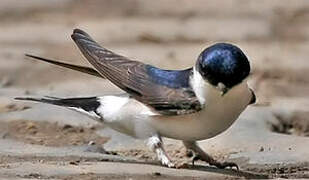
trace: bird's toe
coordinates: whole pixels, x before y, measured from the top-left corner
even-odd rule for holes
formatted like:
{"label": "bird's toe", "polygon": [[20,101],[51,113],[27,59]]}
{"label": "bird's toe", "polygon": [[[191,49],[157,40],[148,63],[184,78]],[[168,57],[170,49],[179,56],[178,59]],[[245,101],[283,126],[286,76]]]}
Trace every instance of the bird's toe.
{"label": "bird's toe", "polygon": [[213,165],[217,167],[218,168],[222,169],[229,168],[233,169],[235,167],[238,171],[239,169],[239,167],[236,163],[232,162],[215,162],[210,164],[211,165]]}

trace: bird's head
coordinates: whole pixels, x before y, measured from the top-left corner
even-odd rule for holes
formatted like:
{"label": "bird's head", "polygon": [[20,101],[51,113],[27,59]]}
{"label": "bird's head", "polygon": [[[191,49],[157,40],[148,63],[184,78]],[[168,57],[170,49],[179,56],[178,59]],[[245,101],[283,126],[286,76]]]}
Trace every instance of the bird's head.
{"label": "bird's head", "polygon": [[249,75],[250,71],[250,65],[248,60],[244,53],[239,48],[234,45],[226,43],[217,43],[203,50],[199,56],[195,66],[196,69],[200,74],[203,78],[205,80],[212,85],[216,87],[221,91],[223,96],[230,89],[240,83]]}

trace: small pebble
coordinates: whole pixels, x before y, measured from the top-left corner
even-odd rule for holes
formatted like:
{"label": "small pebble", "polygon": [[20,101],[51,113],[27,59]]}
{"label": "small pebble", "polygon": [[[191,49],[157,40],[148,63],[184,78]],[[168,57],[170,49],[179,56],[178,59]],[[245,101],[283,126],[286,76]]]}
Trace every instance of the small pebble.
{"label": "small pebble", "polygon": [[259,152],[263,152],[264,151],[264,147],[262,146],[261,145]]}
{"label": "small pebble", "polygon": [[78,159],[77,161],[72,161],[68,163],[71,165],[78,165],[80,161]]}
{"label": "small pebble", "polygon": [[159,172],[154,172],[153,175],[157,176],[161,176],[161,173]]}

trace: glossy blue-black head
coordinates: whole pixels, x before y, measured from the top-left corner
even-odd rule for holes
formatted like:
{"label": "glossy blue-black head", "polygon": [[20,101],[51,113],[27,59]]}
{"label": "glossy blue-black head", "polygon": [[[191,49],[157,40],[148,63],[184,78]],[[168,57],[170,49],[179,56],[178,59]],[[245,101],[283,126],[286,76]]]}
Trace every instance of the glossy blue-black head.
{"label": "glossy blue-black head", "polygon": [[206,80],[211,84],[215,86],[219,86],[221,85],[227,90],[238,84],[244,80],[248,76],[250,72],[250,65],[248,60],[244,53],[239,48],[234,45],[225,43],[218,43],[205,49],[199,56],[196,64],[196,68],[201,75]]}

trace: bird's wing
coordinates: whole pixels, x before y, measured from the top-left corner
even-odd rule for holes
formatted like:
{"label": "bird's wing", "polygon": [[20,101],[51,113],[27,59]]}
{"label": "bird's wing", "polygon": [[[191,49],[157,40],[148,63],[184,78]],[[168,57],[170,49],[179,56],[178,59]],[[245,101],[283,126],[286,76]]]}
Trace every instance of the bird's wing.
{"label": "bird's wing", "polygon": [[115,53],[102,47],[98,44],[86,33],[76,28],[71,36],[85,57],[95,68],[98,72],[117,86],[131,95],[132,97],[145,104],[164,114],[170,114],[168,115],[191,113],[200,110],[201,106],[189,84],[189,79],[192,73],[192,69],[177,71],[164,70],[136,61],[131,60]]}
{"label": "bird's wing", "polygon": [[62,62],[55,60],[45,58],[28,54],[25,54],[25,56],[38,60],[46,62],[52,64],[64,67],[81,72],[85,73],[99,77],[104,78],[103,76],[94,69],[89,67],[84,66],[76,65],[71,64]]}

